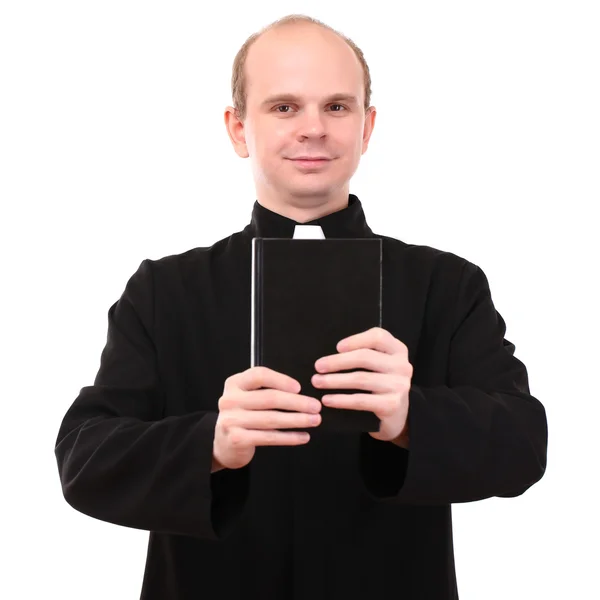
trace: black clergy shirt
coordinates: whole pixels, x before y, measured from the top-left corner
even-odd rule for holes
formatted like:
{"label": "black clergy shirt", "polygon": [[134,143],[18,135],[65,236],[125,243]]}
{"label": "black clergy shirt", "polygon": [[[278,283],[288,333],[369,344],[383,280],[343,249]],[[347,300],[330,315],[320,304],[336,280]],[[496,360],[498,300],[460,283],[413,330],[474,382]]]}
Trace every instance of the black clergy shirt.
{"label": "black clergy shirt", "polygon": [[310,222],[321,227],[326,237],[380,237],[383,241],[383,327],[407,345],[413,370],[408,418],[410,449],[374,439],[366,433],[331,433],[294,447],[258,447],[254,459],[244,468],[211,473],[214,432],[225,379],[250,367],[250,254],[252,237],[293,237],[296,222],[254,203],[250,223],[242,230],[213,244],[155,260],[144,259],[108,312],[108,335],[94,384],[82,388],[61,422],[55,450],[65,501],[84,514],[115,524],[149,531],[149,543],[141,596],[142,600],[449,600],[458,598],[453,549],[451,505],[494,497],[518,497],[542,477],[546,469],[547,424],[544,406],[530,394],[526,366],[514,356],[515,345],[505,339],[506,324],[493,305],[487,279],[481,268],[455,254],[374,234],[367,224],[360,200],[350,193],[348,207]]}

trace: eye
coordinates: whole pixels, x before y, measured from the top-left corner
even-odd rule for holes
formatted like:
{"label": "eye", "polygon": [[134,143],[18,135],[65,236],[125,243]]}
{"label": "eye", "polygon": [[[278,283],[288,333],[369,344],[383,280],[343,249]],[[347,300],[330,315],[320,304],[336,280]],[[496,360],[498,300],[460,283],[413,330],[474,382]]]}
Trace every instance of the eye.
{"label": "eye", "polygon": [[[285,108],[289,108],[292,106],[290,105],[280,105],[276,107],[275,106],[275,110],[281,114],[287,114],[291,111],[282,111],[278,109]],[[345,110],[347,110],[345,106],[340,104],[333,104],[329,106],[342,108]],[[339,110],[338,110],[334,110],[331,112],[343,112]]]}

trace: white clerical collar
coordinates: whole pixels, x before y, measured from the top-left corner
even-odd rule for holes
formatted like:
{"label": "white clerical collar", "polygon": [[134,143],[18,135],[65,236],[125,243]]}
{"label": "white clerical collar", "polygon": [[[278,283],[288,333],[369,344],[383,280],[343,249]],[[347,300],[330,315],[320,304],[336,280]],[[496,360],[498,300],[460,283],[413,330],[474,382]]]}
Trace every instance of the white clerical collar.
{"label": "white clerical collar", "polygon": [[296,239],[326,239],[322,229],[320,225],[311,225],[297,224],[294,231],[293,238]]}

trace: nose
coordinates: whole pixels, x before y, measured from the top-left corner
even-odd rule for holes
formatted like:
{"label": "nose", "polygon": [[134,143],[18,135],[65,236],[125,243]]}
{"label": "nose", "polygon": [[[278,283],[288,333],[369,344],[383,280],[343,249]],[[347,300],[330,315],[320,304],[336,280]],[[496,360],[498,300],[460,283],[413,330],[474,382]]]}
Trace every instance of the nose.
{"label": "nose", "polygon": [[325,133],[324,117],[325,117],[319,108],[307,107],[304,110],[297,122],[299,123],[298,130],[298,135],[305,138],[316,137],[322,137]]}

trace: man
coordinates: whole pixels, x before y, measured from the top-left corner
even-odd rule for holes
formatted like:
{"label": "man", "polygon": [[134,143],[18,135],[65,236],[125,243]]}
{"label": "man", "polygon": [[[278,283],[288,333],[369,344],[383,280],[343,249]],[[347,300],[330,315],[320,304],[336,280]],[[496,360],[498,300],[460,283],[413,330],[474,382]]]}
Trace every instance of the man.
{"label": "man", "polygon": [[[237,155],[250,158],[258,195],[247,227],[211,246],[156,260],[144,260],[109,313],[108,337],[94,385],[83,388],[62,421],[55,450],[65,499],[78,510],[99,519],[151,532],[141,598],[148,600],[231,599],[257,600],[379,598],[446,600],[458,598],[453,551],[451,503],[521,495],[543,476],[546,467],[547,425],[544,406],[529,393],[526,366],[514,356],[515,346],[504,338],[505,323],[494,307],[486,276],[479,267],[454,254],[375,235],[367,225],[360,200],[349,192],[349,181],[368,145],[377,114],[370,104],[370,72],[358,47],[320,22],[294,18],[282,20],[247,41],[234,62],[233,105],[224,113],[227,130]],[[329,405],[375,412],[382,422],[378,432],[309,437],[320,421],[320,401],[303,395],[291,377],[262,367],[249,368],[250,328],[250,250],[252,237],[293,237],[298,226],[317,224],[325,237],[381,237],[383,241],[383,327],[357,333],[339,344],[336,354],[315,362],[315,372],[324,376],[318,387],[365,389],[372,394],[334,394]]]}

